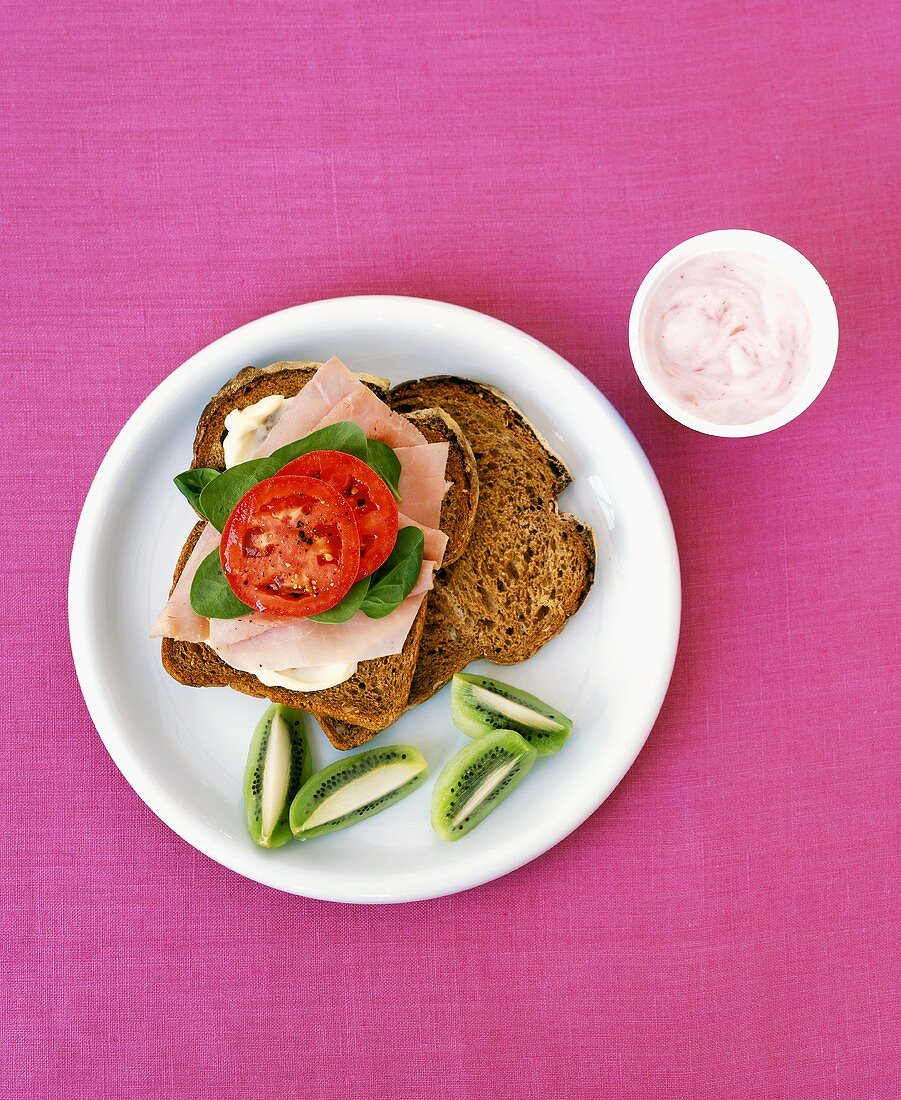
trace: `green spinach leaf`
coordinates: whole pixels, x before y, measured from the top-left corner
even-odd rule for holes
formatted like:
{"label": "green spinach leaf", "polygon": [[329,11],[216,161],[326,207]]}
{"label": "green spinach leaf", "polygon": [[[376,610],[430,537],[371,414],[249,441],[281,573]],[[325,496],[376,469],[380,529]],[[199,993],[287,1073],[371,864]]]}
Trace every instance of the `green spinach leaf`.
{"label": "green spinach leaf", "polygon": [[371,439],[367,440],[367,455],[364,461],[385,481],[396,500],[400,502],[399,485],[399,480],[401,473],[401,464],[392,448],[378,440]]}
{"label": "green spinach leaf", "polygon": [[409,526],[399,531],[395,547],[388,559],[372,577],[370,587],[362,603],[362,609],[369,618],[381,618],[391,613],[411,592],[417,580],[422,566],[424,547],[424,536],[420,528]]}
{"label": "green spinach leaf", "polygon": [[339,604],[332,608],[321,613],[308,616],[311,621],[333,624],[347,622],[360,609],[370,585],[370,577],[355,583],[347,593]]}
{"label": "green spinach leaf", "polygon": [[254,611],[238,599],[234,594],[222,570],[218,546],[200,564],[192,582],[190,593],[190,603],[196,613],[207,618],[228,619],[250,614]]}
{"label": "green spinach leaf", "polygon": [[280,467],[272,462],[270,458],[264,458],[241,463],[224,471],[206,486],[201,493],[199,502],[201,511],[218,531],[222,531],[229,516],[237,503],[246,492],[261,481],[274,475]]}
{"label": "green spinach leaf", "polygon": [[334,450],[353,455],[365,461],[367,456],[367,440],[364,431],[353,421],[339,421],[332,425],[319,429],[302,439],[286,445],[272,453],[269,460],[277,460],[280,467],[305,454],[321,450]]}
{"label": "green spinach leaf", "polygon": [[207,468],[196,468],[187,470],[174,478],[174,483],[179,490],[183,494],[197,514],[203,518],[207,518],[200,508],[199,499],[203,489],[212,481],[219,476],[219,471]]}
{"label": "green spinach leaf", "polygon": [[304,438],[278,449],[270,456],[241,463],[225,471],[206,485],[200,495],[199,505],[202,512],[217,529],[221,531],[239,500],[257,483],[275,475],[283,466],[304,454],[319,450],[335,450],[354,455],[366,461],[367,441],[361,427],[350,421],[342,421],[318,430]]}

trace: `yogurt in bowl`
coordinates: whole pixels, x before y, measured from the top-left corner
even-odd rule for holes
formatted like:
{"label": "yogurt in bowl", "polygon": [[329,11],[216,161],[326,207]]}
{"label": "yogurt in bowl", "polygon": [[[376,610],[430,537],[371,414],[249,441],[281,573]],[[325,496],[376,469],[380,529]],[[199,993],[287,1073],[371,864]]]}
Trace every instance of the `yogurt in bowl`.
{"label": "yogurt in bowl", "polygon": [[797,251],[776,238],[750,231],[728,230],[699,235],[674,248],[655,265],[643,281],[633,303],[629,329],[631,356],[640,379],[653,400],[674,419],[705,434],[734,437],[762,434],[790,421],[810,405],[824,386],[834,365],[838,339],[837,315],[829,289],[815,268]]}

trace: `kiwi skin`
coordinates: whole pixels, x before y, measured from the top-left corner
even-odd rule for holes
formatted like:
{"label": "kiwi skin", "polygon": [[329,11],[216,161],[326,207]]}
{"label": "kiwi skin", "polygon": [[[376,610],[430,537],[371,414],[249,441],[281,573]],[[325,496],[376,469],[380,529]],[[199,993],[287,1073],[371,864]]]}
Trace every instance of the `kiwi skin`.
{"label": "kiwi skin", "polygon": [[[573,725],[571,719],[530,693],[501,681],[475,674],[457,673],[453,679],[451,701],[452,719],[456,727],[468,737],[478,738],[495,729],[513,729],[543,756],[552,755],[559,751],[568,739]],[[527,719],[510,716],[473,697],[472,687],[479,688],[534,712],[537,724],[530,724]],[[541,719],[550,720],[556,728],[542,728]]]}
{"label": "kiwi skin", "polygon": [[[264,712],[255,728],[248,753],[243,782],[246,821],[251,838],[255,844],[265,848],[278,848],[293,838],[289,823],[289,810],[296,793],[312,772],[312,760],[306,730],[306,714],[279,704],[272,704]],[[290,771],[283,812],[267,843],[263,842],[261,805],[263,768],[272,722],[278,711],[286,724],[291,745]]]}
{"label": "kiwi skin", "polygon": [[[291,804],[289,821],[292,832],[298,840],[304,841],[344,829],[356,823],[381,812],[416,790],[426,779],[428,768],[426,761],[419,750],[410,745],[391,745],[345,756],[317,772],[304,783]],[[332,794],[343,785],[340,780],[354,781],[362,778],[383,764],[395,764],[407,761],[413,769],[411,777],[394,789],[332,821],[304,830],[303,825],[327,796]]]}
{"label": "kiwi skin", "polygon": [[[433,793],[431,819],[433,829],[443,840],[456,841],[465,836],[492,812],[518,785],[531,769],[538,755],[537,750],[515,731],[502,729],[485,734],[466,746],[449,760],[439,775]],[[498,786],[459,823],[452,823],[459,809],[463,808],[475,787],[490,776],[495,766],[500,767],[512,760],[516,761],[514,766]]]}

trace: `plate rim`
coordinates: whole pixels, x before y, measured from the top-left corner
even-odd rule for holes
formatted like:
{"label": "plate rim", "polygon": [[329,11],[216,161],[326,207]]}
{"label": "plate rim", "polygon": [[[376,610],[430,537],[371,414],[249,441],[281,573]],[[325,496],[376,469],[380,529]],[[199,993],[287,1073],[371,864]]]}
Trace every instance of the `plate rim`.
{"label": "plate rim", "polygon": [[[682,598],[680,562],[671,516],[654,470],[634,434],[604,394],[572,364],[533,336],[489,314],[444,301],[410,296],[377,294],[332,297],[299,304],[261,316],[226,333],[193,354],[158,383],[129,416],[104,455],[88,489],[75,530],[70,561],[67,604],[70,643],[77,679],[94,727],[117,768],[147,808],[183,840],[215,862],[251,880],[289,894],[340,903],[364,904],[412,902],[451,895],[493,881],[538,858],[576,830],[607,800],[637,759],[656,723],[671,681],[680,635]],[[217,832],[186,809],[149,773],[131,751],[91,662],[87,609],[91,586],[78,583],[87,577],[92,536],[102,515],[105,500],[114,493],[116,468],[129,456],[132,437],[138,435],[198,362],[266,327],[328,306],[371,310],[377,306],[433,311],[493,328],[505,337],[525,341],[569,375],[581,387],[588,401],[599,403],[618,424],[647,481],[666,545],[659,547],[670,575],[668,606],[660,611],[668,617],[661,631],[668,655],[656,692],[652,693],[646,730],[611,783],[605,783],[556,830],[525,848],[509,849],[495,857],[490,870],[455,874],[455,881],[444,887],[427,880],[420,887],[393,884],[384,895],[365,892],[337,894],[334,890],[300,889],[279,881],[279,864],[253,864],[243,858],[239,849],[216,843]]]}

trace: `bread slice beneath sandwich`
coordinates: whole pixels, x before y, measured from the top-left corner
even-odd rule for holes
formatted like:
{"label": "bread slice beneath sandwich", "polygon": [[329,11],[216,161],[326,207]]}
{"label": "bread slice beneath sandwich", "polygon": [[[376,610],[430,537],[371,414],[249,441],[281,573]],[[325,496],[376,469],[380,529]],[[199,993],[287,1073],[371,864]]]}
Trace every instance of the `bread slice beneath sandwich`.
{"label": "bread slice beneath sandwich", "polygon": [[[391,406],[409,415],[426,406],[439,406],[460,425],[473,450],[479,474],[479,495],[472,537],[460,558],[438,572],[429,602],[407,706],[424,702],[470,662],[482,657],[501,665],[524,661],[559,632],[584,601],[594,578],[596,554],[593,531],[575,517],[559,512],[556,498],[572,480],[567,468],[520,412],[502,393],[489,386],[457,377],[435,377],[401,384],[391,391]],[[356,732],[343,722],[326,718],[321,722],[330,739],[352,739]]]}
{"label": "bread slice beneath sandwich", "polygon": [[[206,644],[162,639],[162,662],[167,672],[177,681],[193,687],[227,686],[248,695],[269,699],[346,723],[353,733],[336,733],[332,742],[341,749],[362,744],[397,719],[406,707],[427,610],[428,597],[424,600],[401,653],[360,663],[353,677],[334,687],[310,693],[263,685],[254,675],[228,667]],[[199,421],[195,439],[192,467],[224,468],[222,441],[225,417],[235,408],[244,408],[272,394],[294,397],[313,376],[320,364],[305,362],[283,362],[260,368],[248,367],[241,371],[210,400]],[[445,412],[433,408],[418,410],[410,417],[429,442],[450,442],[446,479],[452,483],[442,505],[440,528],[450,537],[444,562],[455,560],[464,549],[472,530],[478,494],[478,481],[473,454],[462,431]],[[173,588],[205,524],[199,522],[190,534],[177,563],[173,580]],[[361,380],[381,398],[387,398],[388,382],[362,375]]]}

